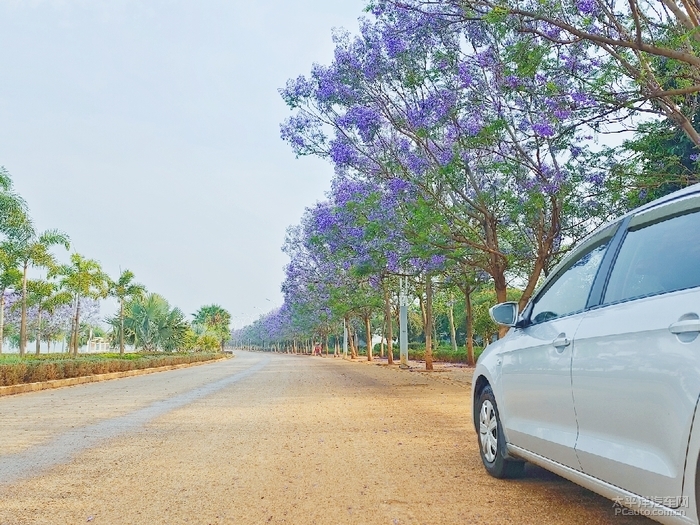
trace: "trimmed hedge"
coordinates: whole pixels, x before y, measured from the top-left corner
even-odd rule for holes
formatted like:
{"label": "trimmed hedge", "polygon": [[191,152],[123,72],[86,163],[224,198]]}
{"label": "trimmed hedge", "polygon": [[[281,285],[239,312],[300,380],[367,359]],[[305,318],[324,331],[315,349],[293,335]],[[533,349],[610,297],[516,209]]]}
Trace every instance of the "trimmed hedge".
{"label": "trimmed hedge", "polygon": [[[448,347],[443,346],[433,349],[433,361],[452,363],[467,363],[467,359],[466,348],[458,348],[455,353],[450,346]],[[425,359],[425,343],[409,343],[408,356],[410,360],[414,360],[421,361]],[[475,359],[477,360],[484,348],[474,346]],[[394,345],[394,359],[398,360],[400,357],[398,348]],[[379,355],[380,347],[378,343],[374,347],[374,355]],[[360,355],[367,355],[363,348]]]}
{"label": "trimmed hedge", "polygon": [[132,353],[121,356],[117,354],[98,354],[73,358],[66,355],[62,356],[50,355],[28,357],[20,360],[17,356],[1,356],[0,361],[0,386],[7,386],[25,383],[41,382],[50,380],[70,378],[109,373],[177,365],[211,360],[221,356],[221,354],[146,354]]}

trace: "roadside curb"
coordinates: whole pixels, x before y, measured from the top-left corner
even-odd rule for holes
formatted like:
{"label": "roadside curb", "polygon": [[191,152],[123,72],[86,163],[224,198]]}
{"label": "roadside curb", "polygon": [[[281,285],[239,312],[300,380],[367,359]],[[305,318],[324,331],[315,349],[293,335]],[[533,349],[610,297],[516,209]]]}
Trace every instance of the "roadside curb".
{"label": "roadside curb", "polygon": [[150,368],[85,376],[32,383],[25,383],[14,385],[4,386],[0,386],[0,397],[4,396],[45,390],[96,382],[142,375],[190,367],[200,365],[209,364],[230,358],[228,357],[221,357],[212,360]]}

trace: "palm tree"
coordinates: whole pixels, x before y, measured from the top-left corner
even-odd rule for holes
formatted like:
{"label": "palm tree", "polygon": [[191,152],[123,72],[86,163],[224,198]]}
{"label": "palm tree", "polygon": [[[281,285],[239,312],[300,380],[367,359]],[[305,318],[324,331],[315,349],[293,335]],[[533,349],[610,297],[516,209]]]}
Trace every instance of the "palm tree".
{"label": "palm tree", "polygon": [[[177,349],[183,342],[187,331],[189,327],[182,312],[177,308],[171,308],[168,302],[160,295],[152,293],[147,295],[138,297],[126,303],[124,319],[124,332],[134,344],[146,351],[164,350],[169,351]],[[117,329],[116,318],[109,323]]]}
{"label": "palm tree", "polygon": [[4,336],[5,293],[10,289],[16,290],[21,285],[21,274],[17,268],[19,263],[14,253],[9,250],[8,237],[21,233],[28,223],[26,204],[13,190],[11,177],[5,168],[0,166],[0,233],[4,239],[0,245],[0,353],[2,353]]}
{"label": "palm tree", "polygon": [[194,315],[194,323],[204,326],[207,330],[217,337],[220,342],[221,350],[223,352],[225,343],[230,339],[230,327],[231,317],[230,313],[220,306],[214,304],[201,307]]}
{"label": "palm tree", "polygon": [[142,296],[147,292],[145,286],[133,282],[134,274],[129,270],[123,270],[117,281],[110,281],[109,286],[109,294],[119,300],[120,309],[119,314],[119,336],[120,354],[124,354],[124,323],[125,301]]}
{"label": "palm tree", "polygon": [[9,234],[21,226],[27,221],[26,204],[22,198],[13,191],[12,186],[12,182],[9,174],[5,168],[0,166],[0,233]]}
{"label": "palm tree", "polygon": [[109,279],[97,261],[85,258],[77,253],[72,253],[71,258],[71,264],[61,266],[55,269],[53,273],[60,276],[60,285],[66,292],[70,293],[74,306],[74,313],[70,343],[69,347],[74,355],[78,354],[80,321],[80,299],[85,298],[99,299],[107,296]]}
{"label": "palm tree", "polygon": [[13,230],[9,235],[4,247],[11,256],[17,261],[22,273],[22,290],[21,295],[22,299],[20,329],[20,356],[25,356],[27,337],[26,329],[27,291],[27,275],[29,266],[42,267],[52,269],[56,264],[56,259],[49,249],[53,246],[61,245],[68,249],[70,245],[68,236],[64,233],[57,230],[48,230],[40,234],[36,232],[30,220],[27,217],[23,224]]}

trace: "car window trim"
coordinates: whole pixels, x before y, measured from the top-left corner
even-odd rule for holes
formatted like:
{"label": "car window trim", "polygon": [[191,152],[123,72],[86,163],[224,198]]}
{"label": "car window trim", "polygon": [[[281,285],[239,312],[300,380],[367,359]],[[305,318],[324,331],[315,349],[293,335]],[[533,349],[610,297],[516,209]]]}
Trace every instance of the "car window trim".
{"label": "car window trim", "polygon": [[652,225],[656,223],[671,219],[680,216],[700,211],[700,195],[692,194],[684,198],[660,205],[633,215],[630,219],[628,230],[635,231]]}
{"label": "car window trim", "polygon": [[[614,251],[614,257],[610,254],[610,261],[600,293],[596,304],[591,304],[590,308],[601,308],[661,295],[688,290],[697,287],[693,286],[669,291],[661,291],[622,299],[605,303],[604,300],[611,275],[619,253],[628,233],[640,230],[677,217],[700,212],[700,196],[695,193],[679,201],[674,201],[670,204],[663,205],[659,208],[655,208],[627,217],[618,233],[623,232]],[[601,265],[601,271],[611,251],[610,247]],[[597,276],[594,287],[598,284]]]}
{"label": "car window trim", "polygon": [[601,306],[611,273],[613,267],[625,238],[629,229],[629,223],[633,217],[629,216],[618,222],[618,228],[609,245],[597,273],[593,283],[586,307],[586,311]]}
{"label": "car window trim", "polygon": [[577,246],[565,263],[557,267],[550,278],[545,282],[540,290],[533,297],[529,302],[523,312],[522,319],[524,323],[517,323],[515,327],[521,327],[533,325],[542,323],[534,323],[530,317],[535,304],[540,298],[551,286],[555,282],[580,259],[583,255],[594,250],[608,240],[608,245],[603,259],[594,279],[588,299],[584,308],[555,318],[558,319],[583,312],[589,309],[591,295],[596,285],[601,269],[607,258],[613,244],[619,235],[625,220],[618,221],[605,227],[585,240],[581,245]]}

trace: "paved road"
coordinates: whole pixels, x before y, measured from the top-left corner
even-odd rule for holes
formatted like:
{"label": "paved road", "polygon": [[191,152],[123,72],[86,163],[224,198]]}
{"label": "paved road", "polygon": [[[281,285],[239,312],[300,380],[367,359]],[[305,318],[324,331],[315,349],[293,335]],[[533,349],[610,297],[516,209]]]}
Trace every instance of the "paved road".
{"label": "paved road", "polygon": [[505,483],[488,477],[481,467],[470,418],[468,386],[442,377],[332,359],[239,352],[235,359],[173,371],[60,389],[0,398],[0,525],[84,523],[124,524],[377,523],[393,525],[415,523],[581,523],[650,524],[645,518],[619,516],[611,502],[537,468],[529,469],[524,479]]}

